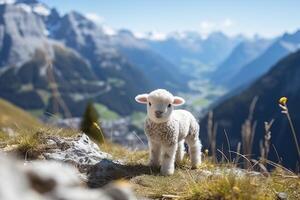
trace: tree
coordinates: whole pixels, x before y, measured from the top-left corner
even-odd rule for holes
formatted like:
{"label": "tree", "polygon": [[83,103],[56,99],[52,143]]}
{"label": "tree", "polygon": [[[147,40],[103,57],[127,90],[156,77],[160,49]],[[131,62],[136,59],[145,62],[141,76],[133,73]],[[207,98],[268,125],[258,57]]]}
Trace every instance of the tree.
{"label": "tree", "polygon": [[102,129],[98,124],[97,121],[98,123],[99,116],[96,110],[93,105],[94,104],[90,102],[87,106],[81,122],[81,131],[88,135],[89,137],[97,143],[99,144],[103,144],[104,142],[104,137]]}

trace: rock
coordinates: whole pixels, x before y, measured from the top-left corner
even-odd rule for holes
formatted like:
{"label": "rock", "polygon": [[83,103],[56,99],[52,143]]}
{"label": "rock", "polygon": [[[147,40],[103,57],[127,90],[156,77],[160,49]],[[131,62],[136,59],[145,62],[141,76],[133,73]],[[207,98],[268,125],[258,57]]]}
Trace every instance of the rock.
{"label": "rock", "polygon": [[277,196],[279,200],[283,200],[288,199],[288,197],[287,193],[282,192],[279,192],[278,191]]}
{"label": "rock", "polygon": [[17,200],[21,199],[26,200],[62,200],[60,199],[69,200],[135,200],[136,198],[128,184],[112,183],[101,189],[89,189],[84,185],[78,176],[78,172],[76,168],[70,165],[61,162],[51,161],[38,161],[30,162],[25,165],[20,161],[18,161],[4,155],[0,155],[0,176],[2,180],[0,183],[0,199],[11,200]]}
{"label": "rock", "polygon": [[48,144],[49,148],[43,155],[47,160],[53,160],[66,162],[71,164],[77,167],[80,172],[83,173],[88,172],[90,168],[98,163],[104,159],[111,159],[112,157],[111,155],[100,151],[99,147],[92,141],[91,141],[87,135],[83,134],[75,138],[64,138],[60,137],[50,136],[46,139],[46,143]]}

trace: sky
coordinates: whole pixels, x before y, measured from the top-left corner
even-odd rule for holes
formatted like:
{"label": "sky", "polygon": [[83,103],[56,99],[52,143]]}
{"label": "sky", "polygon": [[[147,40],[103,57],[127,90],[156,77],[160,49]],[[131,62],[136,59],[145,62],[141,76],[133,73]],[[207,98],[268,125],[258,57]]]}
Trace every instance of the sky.
{"label": "sky", "polygon": [[196,31],[204,35],[214,31],[221,31],[229,35],[243,34],[248,36],[252,36],[256,34],[266,37],[272,37],[277,36],[285,32],[293,32],[300,28],[300,0],[40,0],[51,7],[56,7],[61,14],[74,10],[82,13],[96,22],[115,29],[128,29],[137,34],[142,34],[146,32],[153,32],[159,36],[165,34],[176,31],[180,32],[185,31]]}

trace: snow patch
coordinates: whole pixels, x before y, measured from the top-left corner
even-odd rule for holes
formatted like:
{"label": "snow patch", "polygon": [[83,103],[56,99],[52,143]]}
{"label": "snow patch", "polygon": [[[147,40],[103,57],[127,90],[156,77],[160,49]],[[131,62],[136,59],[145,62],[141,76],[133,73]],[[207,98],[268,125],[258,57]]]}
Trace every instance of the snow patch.
{"label": "snow patch", "polygon": [[152,32],[145,33],[135,32],[133,33],[136,38],[141,39],[146,39],[156,41],[161,41],[166,40],[167,36],[166,34],[160,32],[154,31]]}
{"label": "snow patch", "polygon": [[30,13],[32,12],[32,8],[26,4],[20,3],[22,4],[17,4],[17,8],[18,7],[24,10],[25,12]]}
{"label": "snow patch", "polygon": [[112,28],[106,25],[102,25],[102,29],[105,34],[111,36],[116,35],[117,32],[115,32],[117,31]]}
{"label": "snow patch", "polygon": [[38,4],[33,7],[33,11],[37,14],[44,16],[49,16],[51,12],[48,8],[41,4]]}

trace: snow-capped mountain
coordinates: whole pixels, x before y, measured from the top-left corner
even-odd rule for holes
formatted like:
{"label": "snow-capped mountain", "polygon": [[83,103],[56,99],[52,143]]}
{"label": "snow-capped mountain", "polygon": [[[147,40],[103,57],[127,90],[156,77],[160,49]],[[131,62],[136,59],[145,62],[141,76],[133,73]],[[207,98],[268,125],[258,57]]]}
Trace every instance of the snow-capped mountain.
{"label": "snow-capped mountain", "polygon": [[206,38],[201,37],[200,33],[194,32],[185,32],[183,33],[175,33],[168,35],[167,39],[161,40],[148,40],[147,42],[151,48],[168,59],[170,61],[175,64],[182,64],[186,60],[195,60],[206,65],[210,65],[215,66],[224,60],[230,53],[235,46],[245,39],[239,36],[235,37],[229,37],[220,32],[215,32],[211,34]]}
{"label": "snow-capped mountain", "polygon": [[[294,33],[286,33],[274,41],[262,54],[252,61],[241,68],[241,70],[234,76],[225,83],[229,87],[233,89],[244,85],[245,86],[252,82],[256,79],[260,77],[271,69],[271,67],[275,64],[282,58],[293,52],[297,51],[300,47],[300,29]],[[231,84],[234,79],[235,85]]]}
{"label": "snow-capped mountain", "polygon": [[[66,108],[72,112],[71,114],[77,116],[81,115],[86,103],[91,100],[105,105],[110,109],[124,116],[142,108],[132,100],[136,94],[158,87],[157,81],[141,70],[148,68],[148,72],[157,70],[164,78],[160,81],[162,87],[179,89],[186,84],[168,74],[167,71],[157,69],[170,65],[167,61],[161,61],[160,57],[155,58],[149,49],[145,50],[133,45],[131,49],[139,53],[144,58],[152,61],[145,66],[124,52],[124,37],[120,40],[106,34],[103,29],[79,13],[73,12],[60,16],[58,12],[35,0],[19,0],[17,1],[2,1],[0,5],[0,78],[1,86],[0,97],[7,99],[24,108],[31,110],[46,110],[50,112],[58,111],[64,113]],[[60,93],[60,98],[55,98],[52,84],[57,84],[57,88]],[[139,41],[133,36],[131,43]],[[49,61],[53,62],[53,68],[49,68]],[[62,109],[60,104],[65,104]]]}
{"label": "snow-capped mountain", "polygon": [[[44,14],[34,12],[28,9],[36,5],[36,1],[17,1],[19,2],[0,4],[0,45],[1,49],[0,58],[0,81],[1,83],[0,96],[24,108],[31,110],[46,110],[52,113],[57,111],[64,113],[61,107],[55,109],[57,101],[63,101],[67,108],[72,112],[71,114],[77,116],[81,115],[87,101],[93,100],[104,104],[121,114],[129,113],[136,109],[134,102],[123,102],[119,104],[114,103],[111,99],[132,98],[137,93],[142,91],[137,89],[142,85],[147,89],[150,85],[141,72],[132,67],[126,60],[117,54],[110,52],[103,54],[102,59],[99,57],[101,65],[98,69],[75,48],[69,48],[63,42],[53,38],[49,38],[48,30],[46,24],[47,20]],[[57,84],[57,88],[60,92],[60,97],[56,98],[52,90],[52,84]],[[125,69],[127,69],[130,76],[126,80],[125,73],[116,73]],[[49,60],[53,63],[53,67],[49,67]],[[112,90],[112,87],[117,87],[121,89]],[[66,38],[71,38],[72,34],[71,32]],[[111,74],[104,74],[110,70]],[[133,77],[139,77],[142,79],[136,79]],[[119,84],[116,83],[117,79]]]}

